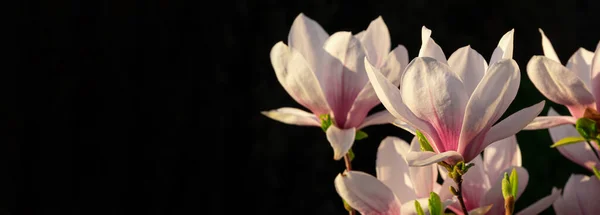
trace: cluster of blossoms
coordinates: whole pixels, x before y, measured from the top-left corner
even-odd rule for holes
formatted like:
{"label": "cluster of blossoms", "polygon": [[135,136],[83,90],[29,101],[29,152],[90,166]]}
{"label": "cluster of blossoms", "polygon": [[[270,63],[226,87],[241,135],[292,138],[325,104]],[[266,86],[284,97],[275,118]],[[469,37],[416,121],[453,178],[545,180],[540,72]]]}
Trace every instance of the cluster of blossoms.
{"label": "cluster of blossoms", "polygon": [[[552,206],[557,214],[594,214],[600,210],[600,171],[600,160],[598,156],[600,138],[600,42],[593,53],[581,47],[568,61],[566,67],[562,65],[549,40],[540,29],[544,56],[533,56],[527,65],[527,74],[538,90],[550,100],[567,107],[572,116],[559,116],[551,107],[546,116],[539,116],[545,105],[543,100],[499,120],[517,95],[521,79],[520,67],[512,58],[514,29],[503,35],[488,61],[469,46],[459,48],[447,58],[441,48],[431,37],[433,31],[422,27],[422,44],[417,57],[410,61],[405,46],[399,45],[392,49],[388,28],[381,17],[372,21],[366,30],[359,33],[339,32],[330,35],[314,20],[300,14],[293,22],[286,44],[279,42],[271,50],[271,61],[278,80],[293,99],[310,111],[287,107],[262,112],[268,117],[289,124],[322,127],[332,148],[335,161],[344,158],[348,169],[335,178],[334,185],[350,213],[373,214],[444,214],[448,209],[456,214],[514,214],[514,205],[527,186],[529,177],[527,170],[521,166],[521,154],[515,134],[522,130],[548,129],[556,147],[567,158],[589,169],[590,175],[571,175],[563,190],[553,188],[546,196],[517,214],[537,214]],[[353,142],[366,136],[360,129],[370,125],[393,124],[415,135],[410,144],[396,137],[386,137],[379,146],[376,163],[376,176],[350,169]],[[381,103],[386,110],[367,116],[370,110]],[[444,180],[438,184],[438,175]]]}

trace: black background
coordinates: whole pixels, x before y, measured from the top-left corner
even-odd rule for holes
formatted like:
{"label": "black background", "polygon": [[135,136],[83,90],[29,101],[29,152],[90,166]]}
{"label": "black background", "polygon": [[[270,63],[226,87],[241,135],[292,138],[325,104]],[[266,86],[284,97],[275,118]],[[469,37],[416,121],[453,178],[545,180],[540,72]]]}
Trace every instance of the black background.
{"label": "black background", "polygon": [[[284,107],[300,107],[281,87],[270,64],[269,51],[277,41],[287,42],[287,35],[294,18],[301,12],[320,23],[328,33],[364,30],[372,20],[381,15],[389,28],[393,47],[401,43],[407,48],[411,59],[417,55],[420,45],[421,26],[425,25],[433,31],[432,36],[448,56],[461,46],[470,45],[488,60],[502,35],[515,28],[514,57],[522,71],[521,88],[507,115],[544,99],[528,79],[524,68],[531,56],[542,54],[540,28],[546,32],[563,64],[580,46],[593,51],[600,37],[597,31],[600,2],[590,0],[576,1],[435,1],[281,1],[267,0],[229,2],[131,1],[100,2],[50,1],[41,4],[25,2],[16,10],[23,18],[8,21],[17,23],[16,32],[17,49],[8,59],[15,72],[9,67],[2,80],[6,101],[0,107],[7,121],[0,147],[0,213],[11,214],[220,214],[232,210],[247,214],[346,214],[333,185],[333,178],[344,169],[343,163],[332,159],[332,150],[320,128],[287,125],[261,116],[260,111]],[[553,186],[562,188],[571,173],[590,173],[561,156],[557,150],[549,148],[551,141],[547,130],[521,132],[517,135],[523,155],[523,164],[530,174],[529,185],[517,203],[517,211],[549,194]],[[408,140],[412,136],[390,124],[364,128],[370,137],[355,144],[354,169],[374,174],[375,153],[379,143],[385,136],[398,136]],[[569,114],[565,107],[548,102],[542,114],[551,106],[563,114]]]}

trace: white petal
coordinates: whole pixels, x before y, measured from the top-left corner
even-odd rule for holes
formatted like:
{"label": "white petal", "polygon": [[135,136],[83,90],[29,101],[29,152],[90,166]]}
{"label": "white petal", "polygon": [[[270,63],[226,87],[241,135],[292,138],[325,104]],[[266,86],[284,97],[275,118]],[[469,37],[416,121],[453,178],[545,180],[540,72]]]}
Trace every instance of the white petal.
{"label": "white petal", "polygon": [[458,153],[454,151],[448,151],[441,153],[437,154],[433,152],[427,151],[421,151],[419,143],[416,137],[411,141],[411,147],[409,153],[406,154],[405,158],[409,166],[414,167],[420,167],[429,165],[443,161],[450,161],[451,164],[455,164],[459,161],[463,160],[463,157]]}
{"label": "white petal", "polygon": [[[592,148],[585,142],[571,144],[563,146],[557,148],[561,154],[570,160],[591,170],[593,166],[600,168],[597,158],[596,158]],[[564,138],[573,136],[578,137],[580,136],[573,125],[563,125],[555,127],[548,129],[553,142],[556,142]],[[559,114],[555,111],[551,107],[548,112],[548,116],[556,116]]]}
{"label": "white petal", "polygon": [[486,61],[479,53],[474,50],[469,46],[466,46],[459,49],[452,54],[448,59],[448,63],[453,72],[457,74],[463,83],[468,96],[470,96],[475,89],[486,72],[488,68],[488,65]]}
{"label": "white petal", "polygon": [[484,156],[484,168],[490,181],[493,185],[499,177],[502,172],[512,166],[522,166],[521,156],[521,152],[517,142],[516,136],[512,135],[507,138],[497,141],[491,144],[485,148],[483,158]]}
{"label": "white petal", "polygon": [[545,210],[553,204],[560,196],[560,190],[555,188],[553,188],[551,194],[547,196],[542,198],[526,208],[515,214],[518,215],[533,215],[542,213]]}
{"label": "white petal", "polygon": [[327,65],[330,58],[327,58],[327,53],[321,48],[329,36],[325,30],[315,21],[300,13],[295,19],[288,35],[288,44],[291,49],[297,51],[305,60],[308,68],[314,72],[318,80],[322,80],[322,75],[325,71],[322,70],[323,65]]}
{"label": "white petal", "polygon": [[482,206],[486,204],[479,204],[482,199],[486,193],[491,187],[490,181],[489,181],[484,169],[484,165],[481,156],[476,156],[470,163],[475,164],[467,172],[463,177],[463,181],[462,185],[463,189],[462,193],[467,202],[472,205]]}
{"label": "white petal", "polygon": [[515,97],[520,84],[520,72],[518,66],[514,60],[510,59],[506,59],[493,64],[483,78],[471,96],[467,104],[465,116],[460,134],[460,142],[457,150],[466,157],[464,158],[468,161],[480,153],[483,149],[481,145],[480,133],[485,133],[501,117]]}
{"label": "white petal", "polygon": [[546,36],[542,30],[541,28],[539,29],[538,29],[542,37],[542,46],[544,54],[546,57],[560,64],[561,64],[560,60],[557,55],[550,41]]}
{"label": "white petal", "polygon": [[416,129],[407,123],[401,120],[397,119],[395,119],[392,123],[393,125],[403,129],[409,132],[414,135],[416,134]]}
{"label": "white petal", "polygon": [[540,116],[542,117],[537,117],[522,130],[533,130],[544,129],[567,124],[575,124],[577,119],[571,116]]}
{"label": "white petal", "polygon": [[411,62],[406,69],[402,78],[401,89],[403,101],[415,116],[430,123],[435,129],[440,141],[434,141],[432,145],[437,152],[456,151],[466,105],[468,97],[460,78],[446,65],[432,58],[426,57],[418,57]]}
{"label": "white petal", "polygon": [[344,174],[339,174],[335,179],[335,187],[338,194],[353,208],[362,214],[400,215],[400,206],[391,190],[385,185],[374,177],[365,173],[357,171],[351,171]]}
{"label": "white petal", "polygon": [[305,126],[320,126],[320,122],[318,118],[313,114],[304,111],[299,109],[287,107],[277,109],[268,111],[263,111],[260,113],[272,119],[288,124],[298,125]]}
{"label": "white petal", "polygon": [[567,63],[566,67],[576,74],[580,79],[584,83],[588,89],[592,89],[590,81],[591,81],[591,65],[594,54],[593,52],[589,51],[584,48],[579,48],[571,57]]}
{"label": "white petal", "polygon": [[536,117],[543,109],[545,101],[543,101],[529,107],[523,109],[507,117],[503,120],[499,122],[495,125],[487,132],[484,140],[482,146],[481,151],[490,144],[494,142],[508,137],[517,133]]}
{"label": "white petal", "polygon": [[375,125],[384,124],[388,124],[393,122],[396,120],[394,116],[390,114],[388,110],[384,110],[379,112],[369,115],[357,129],[361,129],[368,126]]}
{"label": "white petal", "polygon": [[279,82],[293,99],[316,114],[323,114],[329,112],[329,107],[319,83],[315,75],[308,66],[307,63],[299,52],[289,49],[286,45],[279,41],[272,49],[270,55],[272,64]]}
{"label": "white petal", "polygon": [[436,163],[431,165],[422,167],[409,167],[409,173],[414,187],[414,191],[417,197],[424,198],[429,197],[430,193],[434,191],[434,185],[437,184],[437,179],[438,173]]}
{"label": "white petal", "polygon": [[[574,174],[568,179],[564,189],[562,198],[566,203],[561,205],[561,209],[557,210],[563,212],[565,211],[569,213],[563,213],[557,212],[557,214],[581,214],[586,215],[597,214],[598,211],[600,211],[600,205],[597,200],[600,198],[600,192],[597,191],[600,190],[600,180],[599,180],[593,176],[589,176]],[[555,209],[556,211],[556,203],[554,204]]]}
{"label": "white petal", "polygon": [[515,29],[511,29],[509,32],[505,33],[499,42],[497,47],[494,51],[490,60],[489,65],[491,65],[503,59],[512,59],[513,53],[514,30]]}
{"label": "white petal", "polygon": [[445,64],[449,64],[448,63],[442,49],[441,48],[432,38],[431,40],[431,30],[430,30],[424,26],[422,28],[422,43],[421,48],[420,48],[418,57],[430,57],[435,59]]}
{"label": "white petal", "polygon": [[381,16],[378,17],[378,18],[372,21],[367,29],[360,39],[360,41],[364,47],[366,51],[367,57],[371,63],[377,67],[383,66],[384,61],[390,50],[391,46],[391,42],[388,28],[387,27]]}
{"label": "white petal", "polygon": [[354,142],[356,132],[356,128],[345,129],[341,129],[335,126],[336,125],[331,125],[326,132],[327,139],[331,145],[334,151],[334,160],[340,160],[349,150],[352,146]]}
{"label": "white petal", "polygon": [[591,82],[592,92],[595,97],[596,103],[596,109],[600,111],[600,42],[599,42],[596,48],[594,58],[592,59],[591,68]]}
{"label": "white petal", "polygon": [[380,144],[377,153],[376,166],[377,178],[385,184],[392,190],[402,204],[403,203],[416,198],[413,185],[409,173],[409,168],[403,156],[408,153],[409,147],[408,143],[396,137],[388,136]]}
{"label": "white petal", "polygon": [[535,86],[545,97],[552,101],[562,105],[582,107],[594,103],[594,98],[590,91],[574,72],[571,71],[560,64],[546,57],[539,56],[532,57],[527,66],[527,73],[530,79]]}

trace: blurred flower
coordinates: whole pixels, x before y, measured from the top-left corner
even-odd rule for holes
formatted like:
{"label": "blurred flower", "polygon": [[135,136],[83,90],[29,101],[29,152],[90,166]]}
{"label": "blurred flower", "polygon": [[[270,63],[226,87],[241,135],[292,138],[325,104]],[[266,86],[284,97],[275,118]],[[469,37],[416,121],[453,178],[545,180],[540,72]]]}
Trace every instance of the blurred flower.
{"label": "blurred flower", "polygon": [[591,177],[583,175],[572,174],[568,180],[564,188],[563,195],[558,198],[553,204],[554,211],[558,215],[596,215],[600,210],[600,205],[597,200],[600,199],[600,181],[595,177]]}
{"label": "blurred flower", "polygon": [[311,113],[295,108],[287,107],[261,112],[266,116],[284,123],[307,126],[321,126],[320,117],[326,115],[332,118],[333,124],[327,128],[326,136],[334,150],[334,159],[338,160],[344,156],[352,146],[357,130],[370,125],[390,123],[395,119],[386,111],[376,113],[367,117],[368,112],[380,102],[368,81],[363,62],[365,57],[373,61],[375,67],[385,71],[383,75],[391,80],[394,85],[398,86],[401,72],[408,62],[408,55],[406,50],[401,44],[390,53],[390,39],[388,30],[381,16],[372,21],[366,31],[353,35],[349,32],[337,32],[330,36],[326,32],[318,23],[302,14],[294,20],[288,38],[288,47],[282,42],[277,43],[271,50],[271,61],[278,79],[281,84],[291,97],[300,104],[311,111]]}
{"label": "blurred flower", "polygon": [[588,114],[595,112],[600,109],[600,43],[598,43],[595,53],[587,50],[583,48],[579,48],[571,57],[567,63],[566,67],[562,65],[550,41],[545,35],[543,31],[539,28],[542,38],[542,44],[544,56],[533,56],[530,60],[527,66],[527,73],[530,79],[536,87],[545,97],[554,102],[566,106],[569,110],[572,116],[560,116],[558,115],[538,117],[525,128],[528,130],[543,129],[565,124],[575,124],[578,119],[584,117],[587,108]]}
{"label": "blurred flower", "polygon": [[453,53],[447,61],[442,49],[430,37],[431,31],[423,26],[422,33],[422,44],[419,56],[412,61],[404,72],[399,90],[370,60],[364,60],[369,78],[378,96],[385,107],[391,114],[408,125],[404,128],[410,130],[415,129],[424,134],[431,144],[434,152],[412,152],[407,155],[407,160],[411,166],[422,166],[444,161],[452,165],[461,160],[468,162],[477,157],[484,148],[495,141],[508,137],[518,132],[535,118],[543,108],[544,101],[519,111],[496,123],[507,109],[517,94],[520,82],[520,69],[512,58],[513,42],[513,29],[504,35],[492,55],[489,65],[483,57],[469,46],[462,47]]}

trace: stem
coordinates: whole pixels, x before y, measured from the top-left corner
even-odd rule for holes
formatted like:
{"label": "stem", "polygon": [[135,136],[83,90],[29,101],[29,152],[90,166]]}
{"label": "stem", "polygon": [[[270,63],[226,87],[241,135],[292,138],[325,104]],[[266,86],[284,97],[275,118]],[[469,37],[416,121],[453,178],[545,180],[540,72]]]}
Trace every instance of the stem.
{"label": "stem", "polygon": [[458,185],[457,196],[459,201],[464,215],[468,215],[469,214],[465,205],[462,194],[462,176],[458,174],[454,180],[457,184]]}
{"label": "stem", "polygon": [[590,146],[592,151],[593,151],[595,155],[598,160],[599,161],[600,161],[600,157],[597,151],[590,142],[591,141],[586,141],[589,146]]}
{"label": "stem", "polygon": [[[352,168],[350,158],[348,153],[347,152],[344,156],[345,166],[346,164],[346,169],[348,172],[352,170]],[[356,215],[356,211],[352,208],[349,212],[349,215]]]}

